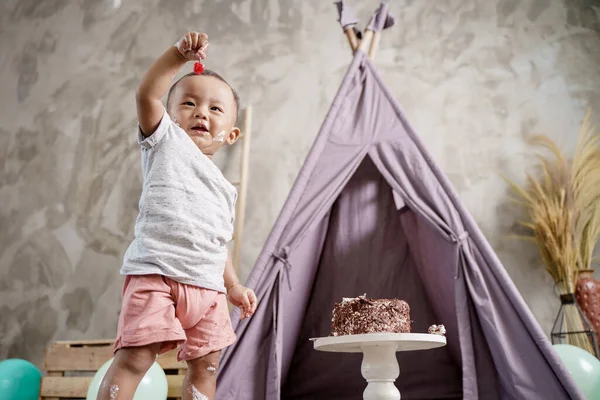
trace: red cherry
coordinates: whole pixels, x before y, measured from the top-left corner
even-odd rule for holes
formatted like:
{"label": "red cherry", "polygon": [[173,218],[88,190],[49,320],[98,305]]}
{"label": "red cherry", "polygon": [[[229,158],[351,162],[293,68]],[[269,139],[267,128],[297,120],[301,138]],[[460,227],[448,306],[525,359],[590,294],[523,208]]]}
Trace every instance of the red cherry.
{"label": "red cherry", "polygon": [[199,62],[195,62],[194,65],[194,73],[199,74],[201,74],[204,70],[204,68],[203,64]]}

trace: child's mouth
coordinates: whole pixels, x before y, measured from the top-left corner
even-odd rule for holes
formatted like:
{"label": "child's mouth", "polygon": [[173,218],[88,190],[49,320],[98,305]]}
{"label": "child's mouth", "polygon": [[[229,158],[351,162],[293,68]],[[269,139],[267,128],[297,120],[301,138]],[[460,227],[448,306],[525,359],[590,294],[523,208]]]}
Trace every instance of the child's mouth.
{"label": "child's mouth", "polygon": [[209,134],[209,133],[208,129],[204,126],[200,125],[197,125],[195,126],[190,129],[196,132],[202,136]]}

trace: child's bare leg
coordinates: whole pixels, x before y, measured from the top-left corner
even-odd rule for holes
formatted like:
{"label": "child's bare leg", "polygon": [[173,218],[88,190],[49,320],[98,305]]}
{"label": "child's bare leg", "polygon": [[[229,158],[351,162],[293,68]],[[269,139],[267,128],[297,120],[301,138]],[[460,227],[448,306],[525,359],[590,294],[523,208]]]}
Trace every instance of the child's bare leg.
{"label": "child's bare leg", "polygon": [[121,348],[116,353],[113,362],[107,371],[100,385],[97,400],[128,400],[132,399],[139,384],[144,375],[153,364],[160,349],[160,342],[146,346]]}
{"label": "child's bare leg", "polygon": [[220,351],[216,351],[205,356],[192,360],[187,361],[188,369],[184,381],[182,389],[182,400],[214,400],[216,391],[216,378],[220,357]]}

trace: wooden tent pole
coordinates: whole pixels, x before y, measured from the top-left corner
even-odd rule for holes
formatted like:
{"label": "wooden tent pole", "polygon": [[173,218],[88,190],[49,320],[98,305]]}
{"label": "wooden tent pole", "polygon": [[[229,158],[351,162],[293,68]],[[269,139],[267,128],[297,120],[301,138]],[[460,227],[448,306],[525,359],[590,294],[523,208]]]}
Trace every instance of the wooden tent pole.
{"label": "wooden tent pole", "polygon": [[244,118],[244,123],[242,137],[243,141],[241,162],[240,171],[240,182],[236,207],[236,214],[234,232],[233,264],[236,272],[239,276],[242,240],[245,216],[247,193],[250,149],[252,117],[252,107],[250,106],[245,109]]}
{"label": "wooden tent pole", "polygon": [[373,31],[369,29],[366,29],[362,39],[360,43],[360,50],[361,50],[366,53],[369,49],[369,46],[372,41],[373,37]]}
{"label": "wooden tent pole", "polygon": [[370,44],[369,51],[368,55],[370,60],[373,60],[378,49],[381,36],[381,32],[374,32],[373,35],[372,40]]}
{"label": "wooden tent pole", "polygon": [[351,48],[353,53],[356,51],[359,45],[359,41],[355,31],[351,25],[344,30]]}

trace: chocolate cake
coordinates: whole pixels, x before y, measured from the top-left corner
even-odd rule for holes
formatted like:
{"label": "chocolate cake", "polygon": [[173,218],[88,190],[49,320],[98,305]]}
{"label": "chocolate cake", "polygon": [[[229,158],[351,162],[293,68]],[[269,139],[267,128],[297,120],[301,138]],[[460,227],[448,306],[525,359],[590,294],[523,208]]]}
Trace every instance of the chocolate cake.
{"label": "chocolate cake", "polygon": [[364,295],[356,298],[344,298],[342,302],[335,304],[332,315],[331,328],[331,336],[352,335],[359,334],[389,332],[390,333],[410,333],[410,308],[407,302],[397,299],[370,299]]}

